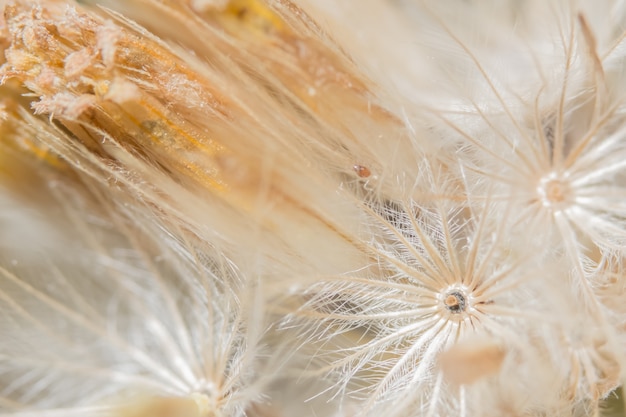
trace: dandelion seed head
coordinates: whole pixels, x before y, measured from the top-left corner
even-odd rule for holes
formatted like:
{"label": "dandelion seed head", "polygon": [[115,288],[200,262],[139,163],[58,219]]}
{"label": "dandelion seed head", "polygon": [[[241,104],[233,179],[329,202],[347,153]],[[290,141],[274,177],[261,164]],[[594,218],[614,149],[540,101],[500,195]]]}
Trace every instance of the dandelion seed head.
{"label": "dandelion seed head", "polygon": [[[358,7],[329,0],[123,0],[0,0],[6,7],[0,26],[1,61],[0,180],[22,185],[12,155],[35,157],[32,173],[42,184],[54,170],[54,205],[62,214],[43,214],[26,230],[30,214],[0,205],[0,222],[18,225],[0,229],[3,240],[24,234],[0,259],[0,331],[12,337],[0,339],[0,407],[3,411],[93,417],[79,407],[132,401],[137,406],[105,417],[230,417],[276,415],[431,417],[597,415],[598,402],[623,380],[625,198],[622,12],[613,14],[584,0],[484,1],[369,1]],[[28,244],[28,240],[54,241],[63,234],[63,250]],[[50,258],[29,261],[29,251],[37,248]],[[40,219],[60,222],[47,232]],[[352,30],[359,21],[378,30]],[[318,9],[315,20],[299,7]],[[306,408],[321,399],[324,407]]]}

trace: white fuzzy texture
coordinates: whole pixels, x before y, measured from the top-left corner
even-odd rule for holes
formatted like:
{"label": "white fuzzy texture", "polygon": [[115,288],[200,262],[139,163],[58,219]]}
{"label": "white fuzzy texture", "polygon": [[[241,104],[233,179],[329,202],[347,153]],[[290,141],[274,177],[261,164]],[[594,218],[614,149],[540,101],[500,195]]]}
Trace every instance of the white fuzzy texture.
{"label": "white fuzzy texture", "polygon": [[415,1],[365,0],[361,2],[262,0],[211,1],[119,0],[0,1],[7,11],[0,27],[4,53],[0,97],[0,416],[214,417],[261,416],[466,416],[597,416],[624,379],[626,215],[626,8],[622,1]]}
{"label": "white fuzzy texture", "polygon": [[[99,217],[97,207],[83,207],[83,211],[65,211],[66,201],[75,196],[56,187],[48,197],[46,208],[52,214],[60,203],[64,212],[55,219],[55,230],[67,238],[62,252],[34,246],[26,253],[18,246],[4,251],[2,257],[0,303],[3,313],[1,323],[5,336],[1,344],[1,403],[4,410],[21,415],[116,415],[118,408],[143,398],[204,396],[212,413],[219,409],[219,415],[243,415],[250,399],[259,398],[260,393],[256,386],[264,377],[248,372],[259,359],[256,346],[265,326],[258,309],[255,280],[243,278],[237,268],[218,254],[179,241],[150,225],[132,225],[118,218],[112,223]],[[19,412],[33,408],[40,411]]]}

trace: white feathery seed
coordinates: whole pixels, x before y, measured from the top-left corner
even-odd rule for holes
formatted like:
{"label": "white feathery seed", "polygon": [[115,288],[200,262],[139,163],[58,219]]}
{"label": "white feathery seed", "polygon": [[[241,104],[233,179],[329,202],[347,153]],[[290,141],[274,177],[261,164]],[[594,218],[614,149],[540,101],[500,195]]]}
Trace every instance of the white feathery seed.
{"label": "white feathery seed", "polygon": [[626,6],[623,0],[443,0],[366,0],[357,3],[314,0],[0,0],[0,313],[0,417],[367,417],[502,417],[609,417],[619,415],[625,363],[626,127]]}

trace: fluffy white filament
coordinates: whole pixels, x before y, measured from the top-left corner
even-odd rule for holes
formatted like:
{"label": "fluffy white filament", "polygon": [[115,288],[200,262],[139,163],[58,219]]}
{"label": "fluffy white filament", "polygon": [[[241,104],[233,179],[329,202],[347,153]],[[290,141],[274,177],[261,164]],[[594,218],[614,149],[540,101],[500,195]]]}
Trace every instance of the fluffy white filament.
{"label": "fluffy white filament", "polygon": [[398,416],[610,416],[606,406],[623,382],[626,305],[624,267],[626,236],[626,8],[622,1],[440,1],[180,0],[1,0],[0,33],[0,417],[88,416],[129,417]]}

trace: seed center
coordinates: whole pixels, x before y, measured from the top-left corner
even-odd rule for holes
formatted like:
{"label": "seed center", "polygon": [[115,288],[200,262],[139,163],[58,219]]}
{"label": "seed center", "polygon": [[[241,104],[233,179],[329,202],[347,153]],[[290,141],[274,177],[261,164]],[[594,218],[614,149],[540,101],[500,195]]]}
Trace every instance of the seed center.
{"label": "seed center", "polygon": [[443,301],[446,309],[450,312],[454,314],[459,314],[465,311],[467,303],[467,301],[463,293],[457,290],[448,293],[445,297]]}
{"label": "seed center", "polygon": [[537,190],[540,196],[542,204],[546,207],[549,207],[555,209],[563,209],[571,199],[571,191],[570,186],[567,181],[557,177],[554,175],[550,175],[550,176],[541,180]]}

